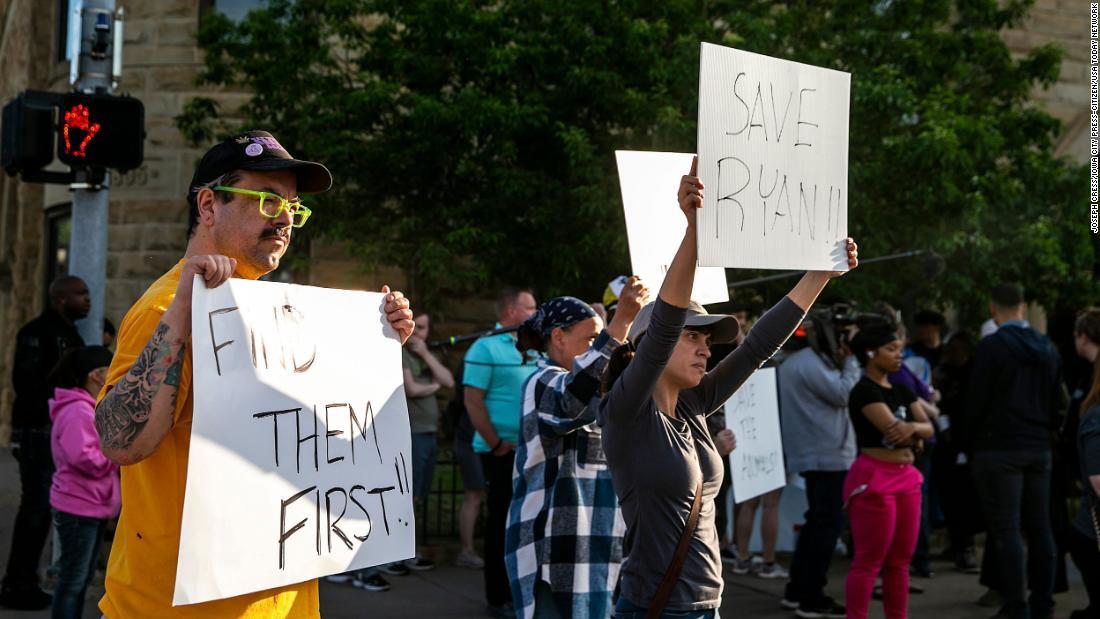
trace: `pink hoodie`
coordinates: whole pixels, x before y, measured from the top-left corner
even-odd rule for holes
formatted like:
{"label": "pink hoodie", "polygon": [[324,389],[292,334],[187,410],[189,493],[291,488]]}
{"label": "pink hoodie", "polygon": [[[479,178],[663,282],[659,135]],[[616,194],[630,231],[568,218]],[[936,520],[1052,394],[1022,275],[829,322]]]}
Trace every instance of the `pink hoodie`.
{"label": "pink hoodie", "polygon": [[118,515],[121,503],[120,483],[117,465],[110,461],[101,451],[99,437],[94,425],[95,399],[86,390],[57,388],[48,405],[52,422],[51,445],[56,471],[53,478],[50,494],[51,507],[68,514],[101,519],[112,518]]}

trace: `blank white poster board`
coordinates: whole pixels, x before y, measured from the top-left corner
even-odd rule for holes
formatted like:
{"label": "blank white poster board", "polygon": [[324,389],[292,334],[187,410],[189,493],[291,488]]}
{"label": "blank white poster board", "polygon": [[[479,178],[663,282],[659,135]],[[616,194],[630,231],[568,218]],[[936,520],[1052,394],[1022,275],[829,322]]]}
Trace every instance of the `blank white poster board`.
{"label": "blank white poster board", "polygon": [[741,503],[787,484],[780,427],[775,368],[762,368],[753,373],[750,377],[725,404],[726,427],[733,431],[737,440],[736,449],[729,455],[735,503]]}
{"label": "blank white poster board", "polygon": [[[625,215],[629,249],[633,274],[640,276],[652,291],[659,290],[669,266],[680,244],[687,226],[686,219],[679,207],[677,194],[682,176],[689,173],[694,155],[682,153],[630,151],[616,151],[616,155]],[[725,302],[729,299],[724,267],[701,267],[696,270],[692,298],[702,304]]]}
{"label": "blank white poster board", "polygon": [[192,302],[193,420],[174,603],[182,605],[229,597],[413,557],[414,539],[409,422],[402,381],[401,347],[397,334],[384,319],[382,294],[233,279],[210,291],[196,278]]}
{"label": "blank white poster board", "polygon": [[704,184],[704,208],[698,223],[699,265],[767,269],[847,270],[846,254],[848,189],[847,185],[850,74],[710,44],[702,43],[698,123],[699,175]]}

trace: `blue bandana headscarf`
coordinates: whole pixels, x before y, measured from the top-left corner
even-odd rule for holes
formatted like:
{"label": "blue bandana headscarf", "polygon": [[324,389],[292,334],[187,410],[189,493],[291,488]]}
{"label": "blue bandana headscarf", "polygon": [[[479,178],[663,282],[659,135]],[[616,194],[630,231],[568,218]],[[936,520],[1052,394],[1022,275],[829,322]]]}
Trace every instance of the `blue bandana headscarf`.
{"label": "blue bandana headscarf", "polygon": [[586,303],[574,297],[566,296],[554,298],[543,303],[533,315],[527,319],[525,326],[538,334],[543,339],[548,338],[554,328],[564,328],[597,315],[593,308]]}

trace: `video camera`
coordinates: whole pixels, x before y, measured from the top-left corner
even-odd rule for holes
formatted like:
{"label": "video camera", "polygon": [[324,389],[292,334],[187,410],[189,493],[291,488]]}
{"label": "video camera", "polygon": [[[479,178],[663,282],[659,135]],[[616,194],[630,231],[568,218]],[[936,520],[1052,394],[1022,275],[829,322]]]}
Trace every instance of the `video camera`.
{"label": "video camera", "polygon": [[841,368],[843,364],[843,347],[847,345],[852,326],[862,329],[872,325],[890,325],[892,320],[882,314],[856,311],[854,304],[838,303],[824,308],[810,309],[802,325],[806,344],[825,357],[831,360],[836,368]]}

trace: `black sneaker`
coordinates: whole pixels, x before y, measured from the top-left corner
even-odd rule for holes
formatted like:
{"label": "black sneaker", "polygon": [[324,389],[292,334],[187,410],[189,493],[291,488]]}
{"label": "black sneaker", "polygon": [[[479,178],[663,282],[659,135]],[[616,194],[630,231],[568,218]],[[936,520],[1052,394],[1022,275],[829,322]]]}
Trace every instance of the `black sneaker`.
{"label": "black sneaker", "polygon": [[361,577],[358,573],[352,581],[353,586],[373,592],[384,592],[390,590],[391,586],[380,574],[375,573],[365,577]]}
{"label": "black sneaker", "polygon": [[999,608],[1002,604],[1002,597],[995,589],[988,589],[987,592],[980,597],[977,602],[978,605],[985,608]]}
{"label": "black sneaker", "polygon": [[975,552],[973,548],[968,548],[956,554],[955,561],[956,568],[960,571],[967,574],[980,574],[980,569],[976,557]]}
{"label": "black sneaker", "polygon": [[404,566],[413,571],[425,571],[433,569],[436,564],[432,561],[418,556],[416,557],[405,561]]}
{"label": "black sneaker", "polygon": [[916,567],[910,566],[910,573],[911,577],[919,578],[924,579],[929,579],[933,577],[934,573],[928,566],[924,566]]}
{"label": "black sneaker", "polygon": [[722,563],[731,567],[738,561],[738,556],[735,550],[730,547],[725,547],[720,549],[720,555]]}
{"label": "black sneaker", "polygon": [[400,562],[379,566],[379,570],[387,574],[394,576],[407,576],[410,572],[409,568],[405,566],[405,564],[401,562]]}
{"label": "black sneaker", "polygon": [[516,615],[514,607],[511,602],[507,602],[499,606],[488,605],[487,610],[487,615],[496,619],[515,619]]}
{"label": "black sneaker", "polygon": [[15,610],[41,610],[49,608],[52,603],[52,596],[44,592],[36,584],[25,587],[6,587],[0,594],[0,606]]}
{"label": "black sneaker", "polygon": [[827,598],[815,604],[801,603],[796,611],[796,616],[808,619],[844,619],[846,616],[846,610],[844,606],[838,604],[830,598]]}

